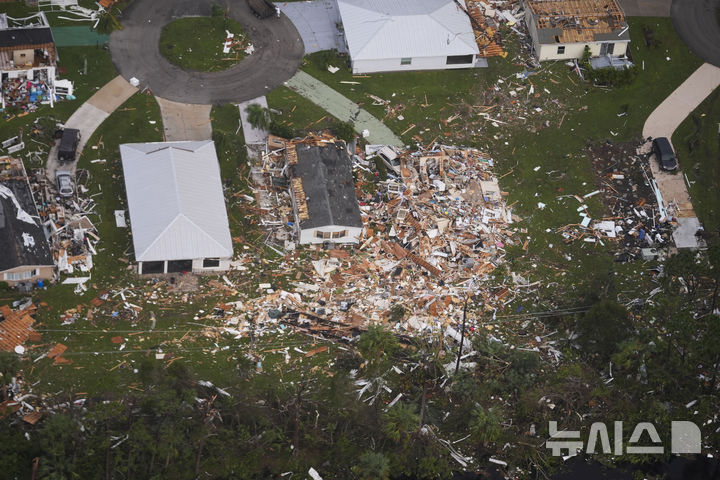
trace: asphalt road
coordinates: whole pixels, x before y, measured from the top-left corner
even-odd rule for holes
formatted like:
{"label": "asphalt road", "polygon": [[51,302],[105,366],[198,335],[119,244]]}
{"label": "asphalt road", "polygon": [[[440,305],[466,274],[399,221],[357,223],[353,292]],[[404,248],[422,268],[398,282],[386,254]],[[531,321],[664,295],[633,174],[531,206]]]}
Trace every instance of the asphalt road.
{"label": "asphalt road", "polygon": [[673,0],[671,7],[671,17],[674,28],[683,41],[690,49],[695,54],[707,62],[720,67],[720,23],[718,11],[720,10],[720,0]]}
{"label": "asphalt road", "polygon": [[[303,43],[294,25],[286,16],[261,20],[254,17],[245,0],[175,0],[171,2],[152,0],[135,0],[124,12],[121,19],[124,29],[111,33],[110,48],[113,62],[122,76],[128,80],[135,76],[140,82],[140,88],[149,87],[154,95],[173,101],[195,104],[213,104],[239,102],[262,96],[287,80],[297,71],[304,53]],[[162,28],[173,19],[189,16],[210,16],[212,3],[229,7],[230,16],[244,26],[256,50],[237,65],[224,71],[211,73],[186,71],[172,64],[160,54],[159,41]]]}
{"label": "asphalt road", "polygon": [[672,0],[619,0],[620,5],[627,16],[646,16],[669,17]]}

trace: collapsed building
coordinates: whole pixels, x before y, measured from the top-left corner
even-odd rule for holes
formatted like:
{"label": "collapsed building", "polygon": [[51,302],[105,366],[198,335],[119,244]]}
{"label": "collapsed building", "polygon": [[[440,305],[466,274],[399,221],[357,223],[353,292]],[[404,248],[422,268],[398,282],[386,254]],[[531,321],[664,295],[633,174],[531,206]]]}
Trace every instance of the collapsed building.
{"label": "collapsed building", "polygon": [[291,198],[296,221],[296,232],[300,244],[321,244],[325,242],[340,243],[358,243],[363,229],[363,224],[355,193],[355,183],[352,172],[352,163],[344,143],[340,142],[320,146],[304,144],[290,145],[287,151],[290,179]]}
{"label": "collapsed building", "polygon": [[[244,303],[242,309],[261,321],[271,321],[284,311],[299,325],[314,322],[310,330],[343,336],[352,328],[363,328],[367,323],[388,322],[400,333],[455,332],[462,313],[462,304],[471,296],[479,299],[486,311],[500,310],[532,285],[519,275],[505,276],[504,259],[508,245],[526,249],[529,241],[526,230],[514,226],[519,219],[506,202],[493,171],[493,158],[476,149],[435,144],[413,151],[395,150],[396,165],[385,181],[376,178],[371,164],[379,148],[365,152],[358,150],[351,156],[354,178],[354,199],[343,199],[345,206],[357,201],[363,229],[350,250],[334,247],[331,241],[306,250],[313,260],[295,255],[293,238],[303,244],[293,224],[296,210],[293,205],[295,195],[282,180],[294,159],[291,150],[314,152],[342,150],[345,144],[329,135],[312,135],[306,138],[289,141],[270,136],[261,175],[252,175],[261,223],[269,233],[265,243],[283,255],[283,269],[299,268],[311,282],[295,281],[291,292],[274,290],[274,285],[263,284],[269,295]],[[488,282],[489,275],[500,275],[502,282]]]}
{"label": "collapsed building", "polygon": [[40,12],[29,17],[17,19],[8,16],[4,13],[0,13],[0,74],[2,85],[2,93],[0,100],[3,110],[8,105],[30,110],[34,108],[36,103],[46,102],[53,106],[56,92],[56,62],[58,57],[52,32],[44,13]]}
{"label": "collapsed building", "polygon": [[22,161],[11,157],[2,157],[0,161],[0,279],[13,287],[23,283],[31,284],[43,280],[53,280],[55,266],[37,209]]}

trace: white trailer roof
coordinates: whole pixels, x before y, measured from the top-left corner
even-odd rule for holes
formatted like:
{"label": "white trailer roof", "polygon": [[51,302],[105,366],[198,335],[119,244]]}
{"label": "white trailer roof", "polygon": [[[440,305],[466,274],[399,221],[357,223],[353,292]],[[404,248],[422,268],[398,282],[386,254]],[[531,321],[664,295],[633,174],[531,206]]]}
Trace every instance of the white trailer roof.
{"label": "white trailer roof", "polygon": [[[479,54],[469,17],[451,0],[337,0],[342,20],[351,58],[355,59],[370,59],[443,56]],[[464,5],[464,0],[458,0]]]}
{"label": "white trailer roof", "polygon": [[213,141],[168,142],[125,144],[120,146],[136,261],[154,261],[226,257],[233,256],[232,242],[222,187],[218,160]]}

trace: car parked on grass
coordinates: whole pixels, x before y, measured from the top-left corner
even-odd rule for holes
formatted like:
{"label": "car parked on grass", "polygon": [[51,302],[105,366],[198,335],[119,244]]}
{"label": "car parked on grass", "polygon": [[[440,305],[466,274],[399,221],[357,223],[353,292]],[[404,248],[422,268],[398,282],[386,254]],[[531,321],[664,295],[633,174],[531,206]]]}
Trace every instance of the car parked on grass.
{"label": "car parked on grass", "polygon": [[663,170],[672,171],[677,169],[678,165],[676,157],[669,140],[665,137],[661,137],[653,139],[652,150],[660,166]]}
{"label": "car parked on grass", "polygon": [[60,171],[56,171],[56,179],[58,191],[59,195],[63,197],[70,197],[74,194],[74,190],[72,177],[72,173],[68,171]]}

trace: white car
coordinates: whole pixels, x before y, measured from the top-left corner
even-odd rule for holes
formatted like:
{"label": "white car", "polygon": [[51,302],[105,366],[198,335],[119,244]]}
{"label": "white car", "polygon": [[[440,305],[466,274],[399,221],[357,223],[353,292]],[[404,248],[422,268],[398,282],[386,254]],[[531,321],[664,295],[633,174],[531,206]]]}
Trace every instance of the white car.
{"label": "white car", "polygon": [[72,176],[71,172],[67,171],[56,171],[56,179],[59,195],[63,197],[72,197],[74,190]]}

